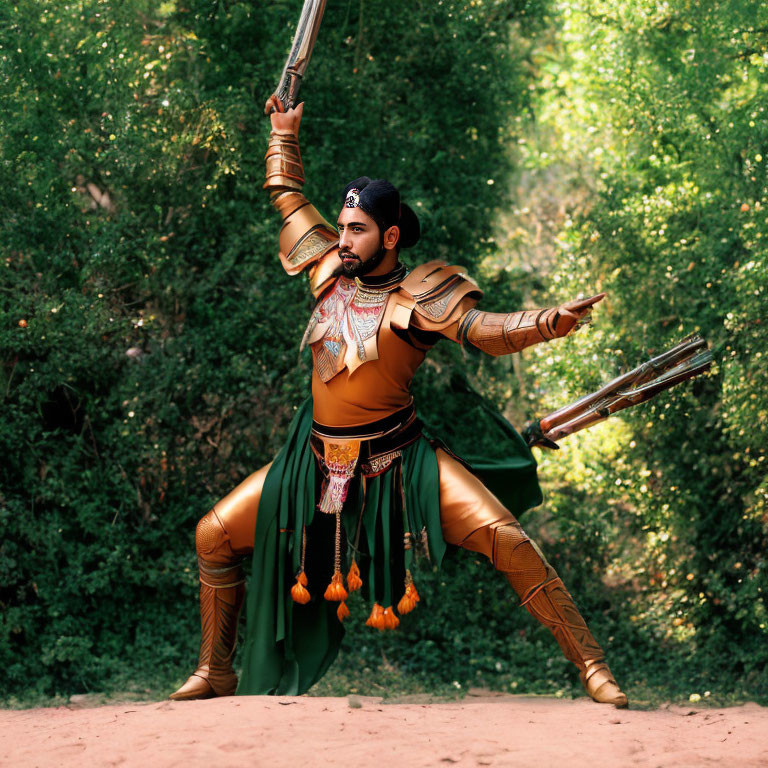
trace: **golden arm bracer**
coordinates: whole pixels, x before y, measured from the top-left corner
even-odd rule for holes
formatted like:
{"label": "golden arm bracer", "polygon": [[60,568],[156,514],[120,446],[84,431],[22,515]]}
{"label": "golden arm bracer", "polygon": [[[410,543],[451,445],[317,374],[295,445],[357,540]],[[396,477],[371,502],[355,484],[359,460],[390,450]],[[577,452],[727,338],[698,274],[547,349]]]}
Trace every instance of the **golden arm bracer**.
{"label": "golden arm bracer", "polygon": [[527,347],[543,341],[548,341],[558,336],[556,325],[558,314],[558,308],[526,310],[506,314],[482,312],[472,308],[460,318],[457,333],[457,339],[462,345],[468,342],[490,355],[497,356],[518,352]]}
{"label": "golden arm bracer", "polygon": [[313,293],[317,295],[340,262],[333,252],[339,241],[336,231],[309,202],[301,191],[305,179],[297,136],[273,131],[270,136],[266,157],[266,181],[263,187],[269,191],[272,203],[281,214],[283,222],[279,240],[280,259],[286,272],[291,275],[310,268],[310,282]]}

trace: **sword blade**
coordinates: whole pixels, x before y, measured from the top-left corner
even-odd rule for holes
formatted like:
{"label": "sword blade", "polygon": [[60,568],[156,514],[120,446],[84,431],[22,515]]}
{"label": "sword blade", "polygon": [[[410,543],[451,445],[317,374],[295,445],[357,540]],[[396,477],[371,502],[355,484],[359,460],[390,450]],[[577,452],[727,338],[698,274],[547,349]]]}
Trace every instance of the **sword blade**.
{"label": "sword blade", "polygon": [[309,62],[313,48],[315,43],[327,0],[305,0],[294,36],[291,50],[288,56],[275,93],[287,110],[296,106],[301,83]]}
{"label": "sword blade", "polygon": [[706,349],[706,342],[700,335],[696,334],[688,337],[671,349],[659,354],[632,370],[612,380],[593,393],[583,396],[572,403],[549,414],[541,419],[541,429],[545,434],[559,425],[571,421],[579,414],[593,409],[598,402],[627,387],[633,387],[654,379],[663,371],[694,355],[701,349]]}
{"label": "sword blade", "polygon": [[632,390],[617,393],[614,397],[596,404],[593,408],[578,415],[570,421],[561,424],[543,433],[543,437],[553,442],[604,420],[622,410],[647,401],[664,391],[673,387],[708,370],[712,361],[711,353],[707,351],[689,362],[687,361],[654,380]]}

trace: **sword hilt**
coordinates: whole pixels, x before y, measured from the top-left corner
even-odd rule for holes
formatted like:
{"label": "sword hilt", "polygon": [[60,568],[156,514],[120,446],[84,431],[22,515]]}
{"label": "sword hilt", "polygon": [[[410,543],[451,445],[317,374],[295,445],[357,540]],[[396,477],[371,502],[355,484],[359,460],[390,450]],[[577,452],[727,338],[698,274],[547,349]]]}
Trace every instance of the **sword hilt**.
{"label": "sword hilt", "polygon": [[535,420],[524,428],[522,435],[529,447],[537,446],[554,450],[559,450],[560,446],[555,442],[544,435],[541,429],[541,425],[540,420]]}

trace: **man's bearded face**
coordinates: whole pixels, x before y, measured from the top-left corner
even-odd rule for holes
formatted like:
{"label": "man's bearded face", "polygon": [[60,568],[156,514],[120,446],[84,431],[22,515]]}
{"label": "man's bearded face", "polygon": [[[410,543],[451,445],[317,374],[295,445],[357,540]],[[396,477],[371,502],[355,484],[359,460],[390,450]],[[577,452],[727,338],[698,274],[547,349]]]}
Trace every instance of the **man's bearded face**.
{"label": "man's bearded face", "polygon": [[343,207],[337,221],[339,233],[339,256],[342,261],[343,274],[348,277],[362,276],[374,270],[381,262],[386,254],[383,242],[383,235],[375,220],[358,207],[352,208]]}

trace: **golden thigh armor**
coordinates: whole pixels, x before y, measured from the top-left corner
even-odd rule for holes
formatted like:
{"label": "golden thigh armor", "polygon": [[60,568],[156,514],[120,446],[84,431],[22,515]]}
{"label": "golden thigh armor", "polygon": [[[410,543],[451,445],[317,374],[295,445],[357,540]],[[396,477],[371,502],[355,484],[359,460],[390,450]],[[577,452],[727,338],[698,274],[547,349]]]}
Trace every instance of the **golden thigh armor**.
{"label": "golden thigh armor", "polygon": [[482,483],[479,479],[445,451],[438,448],[436,454],[438,465],[441,524],[443,536],[446,542],[466,549],[484,554],[493,562],[493,549],[496,529],[507,524],[517,524],[517,520],[504,506]]}
{"label": "golden thigh armor", "polygon": [[[218,520],[226,536],[226,542],[231,549],[232,554],[243,555],[253,552],[255,529],[259,503],[264,482],[267,474],[271,466],[271,462],[248,477],[227,495],[214,505],[212,512]],[[209,555],[203,555],[198,547],[198,554],[209,559]]]}

